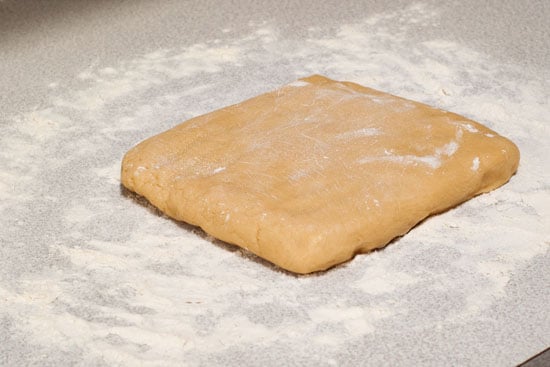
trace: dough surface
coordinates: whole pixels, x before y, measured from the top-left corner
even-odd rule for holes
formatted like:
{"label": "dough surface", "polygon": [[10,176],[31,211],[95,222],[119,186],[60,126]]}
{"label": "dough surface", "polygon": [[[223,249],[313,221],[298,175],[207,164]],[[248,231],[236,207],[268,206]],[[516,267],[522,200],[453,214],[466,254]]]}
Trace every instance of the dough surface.
{"label": "dough surface", "polygon": [[325,269],[348,260],[356,254],[383,247],[394,238],[404,234],[429,215],[443,211],[481,193],[489,191],[507,182],[518,168],[520,152],[512,142],[484,126],[465,117],[348,82],[339,82],[315,75],[286,85],[274,91],[192,119],[142,142],[130,150],[123,159],[121,179],[124,186],[148,199],[152,204],[171,217],[198,226],[214,237],[239,246],[289,271],[300,273],[308,273]]}

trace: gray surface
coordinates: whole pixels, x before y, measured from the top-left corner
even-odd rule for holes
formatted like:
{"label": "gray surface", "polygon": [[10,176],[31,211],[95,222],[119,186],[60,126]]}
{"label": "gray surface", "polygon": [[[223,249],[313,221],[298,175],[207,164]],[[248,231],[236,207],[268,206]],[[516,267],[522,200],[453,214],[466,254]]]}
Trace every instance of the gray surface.
{"label": "gray surface", "polygon": [[[2,48],[2,61],[0,65],[0,98],[3,106],[18,108],[20,103],[37,103],[44,100],[46,93],[45,86],[49,81],[61,78],[68,82],[63,76],[75,74],[98,59],[104,64],[110,64],[121,58],[128,59],[156,49],[187,45],[217,37],[220,29],[230,28],[237,33],[247,32],[249,21],[273,20],[286,36],[298,38],[306,33],[308,27],[322,25],[326,30],[377,13],[404,8],[410,1],[387,1],[379,0],[348,2],[343,6],[340,1],[314,1],[307,5],[299,1],[282,1],[278,2],[241,0],[234,4],[214,5],[207,1],[163,1],[162,6],[149,1],[57,1],[45,2],[27,1],[3,1],[0,17],[0,44]],[[430,2],[440,9],[440,26],[417,27],[409,36],[415,41],[442,37],[468,45],[507,63],[517,63],[532,73],[550,70],[550,30],[548,24],[550,5],[546,0],[521,2],[492,0],[481,2],[449,2],[442,6],[439,1]],[[14,84],[19,86],[16,91],[12,88]]]}
{"label": "gray surface", "polygon": [[[416,8],[406,1],[314,2],[308,8],[301,2],[237,2],[231,3],[190,2],[102,1],[0,2],[0,175],[0,365],[168,365],[235,364],[264,365],[515,365],[550,345],[549,211],[548,121],[550,53],[549,2],[424,2]],[[233,103],[313,72],[355,81],[467,115],[510,137],[522,149],[522,165],[517,176],[505,187],[427,221],[383,251],[356,259],[327,273],[311,277],[294,277],[157,214],[118,187],[117,171],[121,156],[136,142],[192,116]],[[208,53],[197,53],[194,44],[200,44]],[[234,58],[226,47],[237,50]]]}

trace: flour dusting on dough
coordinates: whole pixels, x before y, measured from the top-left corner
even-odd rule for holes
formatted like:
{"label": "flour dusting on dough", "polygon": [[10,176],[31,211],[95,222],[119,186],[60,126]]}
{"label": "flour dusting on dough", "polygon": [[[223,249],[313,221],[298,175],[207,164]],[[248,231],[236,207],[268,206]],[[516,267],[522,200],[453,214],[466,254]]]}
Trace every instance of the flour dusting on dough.
{"label": "flour dusting on dough", "polygon": [[225,167],[219,167],[215,169],[211,172],[214,174],[224,171],[227,168]]}
{"label": "flour dusting on dough", "polygon": [[310,84],[306,82],[301,80],[297,80],[297,81],[292,82],[288,84],[287,85],[287,86],[292,87],[301,87],[309,85]]}
{"label": "flour dusting on dough", "polygon": [[363,128],[356,130],[347,132],[336,135],[336,139],[344,139],[344,140],[363,137],[380,135],[381,133],[380,129],[376,128]]}
{"label": "flour dusting on dough", "polygon": [[476,171],[478,170],[480,162],[479,157],[475,157],[472,162],[471,169],[471,170]]}
{"label": "flour dusting on dough", "polygon": [[470,124],[467,123],[462,125],[468,132],[473,133],[477,133],[478,131],[478,129],[477,129]]}
{"label": "flour dusting on dough", "polygon": [[439,157],[435,155],[431,156],[400,155],[387,155],[383,156],[373,157],[370,156],[362,158],[357,161],[360,164],[365,164],[375,162],[388,162],[400,164],[405,165],[415,165],[422,164],[427,166],[432,169],[438,169],[441,165],[441,161]]}
{"label": "flour dusting on dough", "polygon": [[454,154],[459,149],[459,145],[456,141],[452,141],[445,145],[441,148],[436,149],[436,154],[439,156],[443,155],[450,156]]}

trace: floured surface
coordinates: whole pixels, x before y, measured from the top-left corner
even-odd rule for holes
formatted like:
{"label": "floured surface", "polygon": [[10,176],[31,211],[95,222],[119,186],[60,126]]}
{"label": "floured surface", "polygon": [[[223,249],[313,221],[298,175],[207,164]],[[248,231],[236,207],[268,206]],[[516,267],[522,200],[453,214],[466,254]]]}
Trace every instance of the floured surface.
{"label": "floured surface", "polygon": [[[333,9],[304,8],[288,33],[277,23],[242,23],[239,28],[211,21],[210,11],[197,18],[165,24],[161,33],[150,27],[125,27],[118,16],[83,11],[90,22],[75,23],[76,17],[48,37],[42,53],[25,41],[19,51],[30,51],[25,60],[37,61],[36,69],[19,68],[20,61],[5,53],[8,63],[1,62],[18,81],[6,89],[25,98],[25,104],[3,104],[0,114],[0,362],[9,365],[89,365],[93,366],[242,365],[371,366],[452,365],[497,366],[518,364],[549,345],[550,187],[548,108],[550,67],[546,65],[533,74],[525,72],[534,67],[528,54],[519,66],[490,57],[491,49],[475,49],[452,30],[463,9],[474,23],[479,4],[470,0],[470,7],[460,3],[452,13],[445,3],[402,5],[383,1],[383,10],[350,6],[354,19],[331,18],[343,7],[337,1]],[[291,276],[254,257],[207,237],[196,229],[172,221],[120,187],[120,158],[137,142],[169,129],[174,123],[230,105],[315,73],[354,82],[464,115],[511,139],[521,149],[521,168],[508,184],[427,220],[384,249],[355,259],[320,276]],[[120,2],[122,15],[158,25],[152,11],[137,14],[126,7],[148,4],[159,9],[171,2]],[[125,48],[103,52],[117,40],[124,45],[142,34],[152,39],[143,53]],[[213,29],[201,32],[199,41],[185,39],[194,20]],[[502,16],[476,18],[481,25],[502,24]],[[249,12],[237,0],[223,14]],[[74,65],[74,54],[91,54],[87,63]],[[46,79],[42,88],[28,88],[38,74]],[[53,75],[44,62],[53,62],[65,72]],[[43,11],[45,24],[60,20]],[[75,48],[57,41],[64,37],[75,41]],[[26,102],[40,93],[41,103]],[[303,20],[318,24],[299,28]],[[532,17],[523,21],[532,28]]]}
{"label": "floured surface", "polygon": [[482,192],[486,192],[507,182],[518,166],[519,152],[513,143],[479,124],[464,117],[347,82],[337,82],[321,76],[312,76],[289,84],[274,91],[193,119],[139,144],[124,156],[121,180],[126,187],[144,196],[154,205],[173,218],[197,225],[215,237],[240,246],[290,271],[304,273],[323,270],[349,259],[355,254],[381,247],[429,215],[450,208]]}

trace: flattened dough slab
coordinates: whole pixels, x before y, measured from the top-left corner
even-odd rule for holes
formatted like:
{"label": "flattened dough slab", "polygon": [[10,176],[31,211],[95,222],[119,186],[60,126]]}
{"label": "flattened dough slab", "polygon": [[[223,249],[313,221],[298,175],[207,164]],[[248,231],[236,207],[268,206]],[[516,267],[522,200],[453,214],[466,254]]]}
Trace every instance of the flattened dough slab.
{"label": "flattened dough slab", "polygon": [[458,115],[348,82],[339,82],[315,74],[249,100],[192,119],[140,143],[125,155],[122,165],[122,183],[129,189],[143,196],[167,215],[200,227],[213,236],[246,249],[283,268],[300,274],[323,270],[352,258],[356,254],[382,247],[396,237],[404,234],[426,217],[454,206],[478,194],[489,191],[507,182],[519,165],[519,151],[512,142],[478,123]]}

